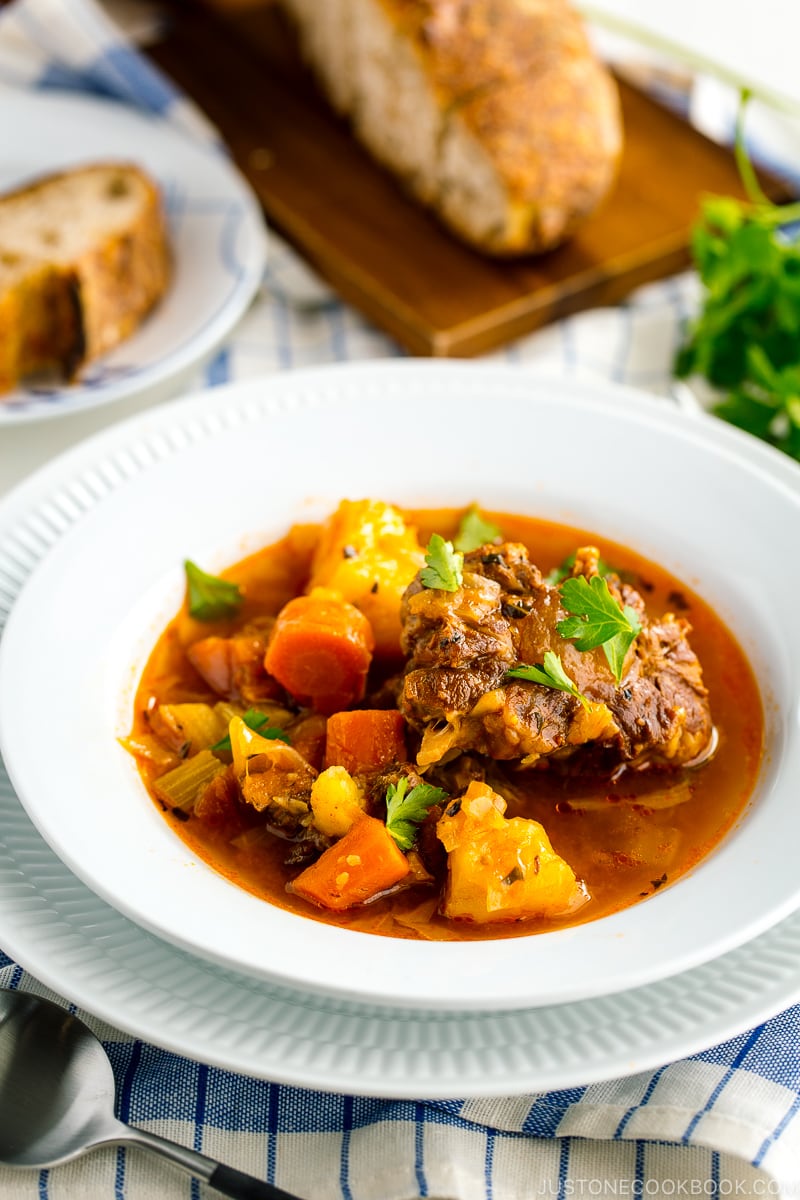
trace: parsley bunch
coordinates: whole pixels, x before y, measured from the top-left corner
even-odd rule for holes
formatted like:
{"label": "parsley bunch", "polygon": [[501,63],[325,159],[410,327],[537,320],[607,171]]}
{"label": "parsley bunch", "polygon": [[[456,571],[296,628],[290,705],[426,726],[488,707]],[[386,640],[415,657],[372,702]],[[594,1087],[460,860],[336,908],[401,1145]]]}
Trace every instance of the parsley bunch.
{"label": "parsley bunch", "polygon": [[800,244],[785,228],[800,219],[800,203],[784,206],[774,205],[762,191],[743,144],[743,118],[750,94],[743,90],[736,136],[736,158],[749,201],[742,202],[729,197],[710,196],[704,201],[701,216],[692,233],[692,252],[705,292],[701,313],[688,330],[688,337],[677,356],[674,369],[679,378],[698,374],[727,395],[712,408],[716,415],[769,442],[800,461]]}

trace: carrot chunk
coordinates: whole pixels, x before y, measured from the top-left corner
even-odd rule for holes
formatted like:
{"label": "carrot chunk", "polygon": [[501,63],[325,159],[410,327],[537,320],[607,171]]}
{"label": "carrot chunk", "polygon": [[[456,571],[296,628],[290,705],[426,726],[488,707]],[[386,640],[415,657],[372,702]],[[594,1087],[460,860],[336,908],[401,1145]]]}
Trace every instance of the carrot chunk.
{"label": "carrot chunk", "polygon": [[288,890],[320,907],[336,910],[344,910],[365,902],[388,890],[407,876],[410,870],[409,862],[387,830],[383,822],[373,817],[364,816],[355,822],[343,837],[323,853],[317,861],[307,868],[288,886]]}
{"label": "carrot chunk", "polygon": [[408,761],[404,733],[405,723],[401,714],[394,710],[365,710],[335,713],[328,719],[325,766],[337,765],[345,767],[352,775],[374,770],[391,763]]}
{"label": "carrot chunk", "polygon": [[326,715],[347,707],[363,698],[374,642],[370,624],[360,611],[333,592],[320,588],[288,602],[278,615],[264,659],[267,672],[280,682],[297,700]]}

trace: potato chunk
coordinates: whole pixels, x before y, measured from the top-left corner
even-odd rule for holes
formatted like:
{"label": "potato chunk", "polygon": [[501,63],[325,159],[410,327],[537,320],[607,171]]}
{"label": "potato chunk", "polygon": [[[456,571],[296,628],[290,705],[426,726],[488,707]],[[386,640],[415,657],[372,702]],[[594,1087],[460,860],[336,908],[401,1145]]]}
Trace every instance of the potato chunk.
{"label": "potato chunk", "polygon": [[330,766],[319,775],[312,785],[311,794],[311,806],[316,827],[324,834],[330,837],[342,837],[351,827],[355,821],[363,817],[366,807],[366,801],[362,791],[347,770],[341,766]]}
{"label": "potato chunk", "polygon": [[400,602],[404,591],[424,563],[424,552],[418,541],[416,530],[407,526],[399,511],[384,502],[366,499],[360,501],[344,500],[324,525],[314,557],[309,588],[323,586],[336,590],[348,601],[360,609],[370,622],[375,638],[375,654],[385,657],[398,657],[400,653]]}
{"label": "potato chunk", "polygon": [[587,895],[568,864],[555,853],[541,824],[528,818],[504,818],[506,801],[485,784],[473,781],[461,799],[451,802],[437,824],[437,834],[448,854],[448,870],[442,910],[444,917],[478,923],[505,922],[536,918],[553,918],[568,914],[585,902]]}

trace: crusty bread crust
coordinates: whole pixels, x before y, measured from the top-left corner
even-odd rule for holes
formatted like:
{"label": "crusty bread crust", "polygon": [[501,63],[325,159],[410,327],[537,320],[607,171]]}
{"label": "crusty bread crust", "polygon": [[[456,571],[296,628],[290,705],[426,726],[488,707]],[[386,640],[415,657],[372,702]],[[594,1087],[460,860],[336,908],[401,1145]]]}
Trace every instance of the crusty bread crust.
{"label": "crusty bread crust", "polygon": [[598,205],[614,183],[622,145],[622,128],[617,85],[596,58],[580,18],[564,0],[326,0],[324,23],[315,0],[283,0],[296,19],[307,56],[329,97],[352,121],[356,134],[377,158],[401,176],[415,195],[433,208],[458,234],[494,255],[540,252],[560,243]]}
{"label": "crusty bread crust", "polygon": [[162,296],[171,278],[171,259],[160,195],[153,181],[137,166],[104,162],[50,175],[0,197],[0,394],[30,375],[53,370],[70,380],[84,363],[101,356],[131,334]]}

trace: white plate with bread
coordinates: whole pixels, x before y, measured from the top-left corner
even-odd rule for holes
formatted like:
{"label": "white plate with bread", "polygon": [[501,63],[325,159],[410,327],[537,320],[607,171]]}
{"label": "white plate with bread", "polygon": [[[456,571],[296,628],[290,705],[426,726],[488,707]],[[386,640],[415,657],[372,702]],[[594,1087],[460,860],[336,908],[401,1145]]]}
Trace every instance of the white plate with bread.
{"label": "white plate with bread", "polygon": [[187,139],[158,118],[142,114],[118,102],[57,92],[30,93],[7,89],[0,91],[0,323],[6,335],[0,344],[0,425],[55,417],[144,392],[179,375],[211,354],[248,306],[260,284],[267,243],[263,218],[249,186],[217,147]]}

